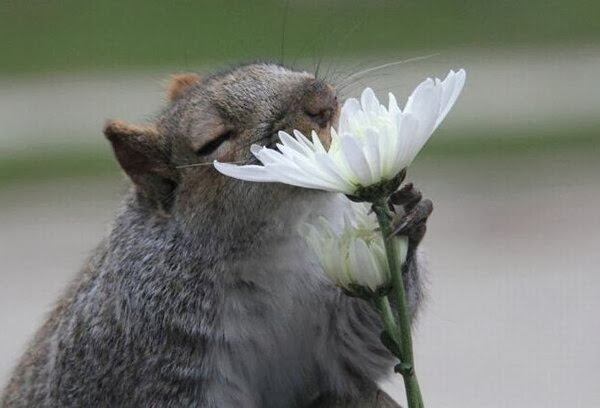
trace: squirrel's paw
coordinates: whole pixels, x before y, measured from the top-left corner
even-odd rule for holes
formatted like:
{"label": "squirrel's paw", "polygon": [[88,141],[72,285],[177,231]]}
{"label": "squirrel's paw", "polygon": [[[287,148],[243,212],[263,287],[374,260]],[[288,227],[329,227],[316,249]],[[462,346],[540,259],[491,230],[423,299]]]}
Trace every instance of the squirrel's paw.
{"label": "squirrel's paw", "polygon": [[391,206],[396,214],[394,221],[394,235],[407,236],[409,240],[409,245],[416,247],[420,242],[424,236],[426,231],[426,223],[429,216],[433,210],[433,205],[430,199],[423,199],[422,195],[419,191],[415,189],[412,183],[408,183],[391,195],[389,202]]}

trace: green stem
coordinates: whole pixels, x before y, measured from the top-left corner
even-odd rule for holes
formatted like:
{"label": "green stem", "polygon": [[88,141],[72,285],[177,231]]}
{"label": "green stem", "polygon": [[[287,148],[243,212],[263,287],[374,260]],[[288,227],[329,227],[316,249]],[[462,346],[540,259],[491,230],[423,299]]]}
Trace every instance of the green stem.
{"label": "green stem", "polygon": [[[387,296],[380,297],[376,297],[374,301],[377,309],[384,324],[385,330],[397,345],[401,348],[400,344],[401,340],[399,334],[399,330],[397,326],[391,306],[389,300]],[[401,354],[401,349],[400,351],[400,355],[396,356],[402,361]],[[395,354],[394,350],[390,350]]]}
{"label": "green stem", "polygon": [[[414,358],[409,313],[405,292],[400,260],[397,251],[397,247],[393,241],[392,216],[387,205],[387,199],[383,198],[373,202],[373,209],[376,214],[380,228],[382,233],[391,276],[393,289],[397,298],[397,303],[399,334],[398,332],[399,339],[398,343],[401,348],[402,361],[401,362],[404,367],[401,371],[404,381],[407,396],[408,408],[424,408],[420,390],[415,371],[414,364]],[[387,330],[387,323],[385,322]],[[393,336],[394,334],[388,333]]]}

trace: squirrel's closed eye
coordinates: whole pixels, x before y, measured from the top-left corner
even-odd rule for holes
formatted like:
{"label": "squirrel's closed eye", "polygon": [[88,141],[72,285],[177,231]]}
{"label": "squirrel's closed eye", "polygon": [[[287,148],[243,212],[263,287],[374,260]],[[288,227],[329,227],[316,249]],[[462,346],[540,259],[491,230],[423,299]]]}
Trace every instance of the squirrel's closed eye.
{"label": "squirrel's closed eye", "polygon": [[313,121],[317,123],[321,127],[325,127],[331,119],[333,115],[333,111],[330,109],[320,109],[322,110],[315,111],[305,110],[305,114]]}
{"label": "squirrel's closed eye", "polygon": [[207,156],[213,153],[225,142],[229,140],[235,136],[235,131],[232,129],[228,129],[223,132],[219,134],[213,139],[205,144],[197,150],[196,149],[196,154],[200,156]]}

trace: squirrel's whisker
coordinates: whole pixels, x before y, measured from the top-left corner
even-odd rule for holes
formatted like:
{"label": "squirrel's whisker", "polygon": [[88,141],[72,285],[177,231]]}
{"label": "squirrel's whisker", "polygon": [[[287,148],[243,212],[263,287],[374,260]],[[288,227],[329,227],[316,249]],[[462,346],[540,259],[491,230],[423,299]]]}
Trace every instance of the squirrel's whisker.
{"label": "squirrel's whisker", "polygon": [[368,73],[390,67],[407,63],[415,62],[431,58],[439,55],[441,53],[433,53],[428,55],[411,58],[403,60],[395,61],[368,68],[357,72],[350,75],[346,77],[344,81],[351,82],[353,79],[361,77]]}
{"label": "squirrel's whisker", "polygon": [[[176,166],[176,168],[184,168],[202,166],[213,165],[212,161],[208,163],[195,163],[191,164],[183,165]],[[246,162],[247,161],[234,161],[232,162],[222,162],[225,163],[238,164],[242,164]]]}

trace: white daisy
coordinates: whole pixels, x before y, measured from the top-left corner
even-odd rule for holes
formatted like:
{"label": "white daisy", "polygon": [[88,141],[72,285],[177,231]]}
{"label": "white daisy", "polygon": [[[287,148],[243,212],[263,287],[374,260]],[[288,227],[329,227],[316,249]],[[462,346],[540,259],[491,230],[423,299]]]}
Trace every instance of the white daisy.
{"label": "white daisy", "polygon": [[350,98],[344,104],[341,110],[338,130],[331,129],[332,142],[328,150],[324,147],[315,132],[312,133],[312,141],[295,129],[294,137],[283,131],[279,132],[280,141],[277,145],[277,150],[255,145],[251,147],[251,152],[263,165],[239,165],[214,161],[215,168],[225,175],[243,180],[259,182],[279,182],[301,187],[331,191],[354,195],[367,188],[392,180],[410,164],[455,103],[465,83],[466,72],[462,69],[457,72],[451,71],[444,80],[429,78],[417,86],[408,99],[403,109],[399,108],[394,95],[390,93],[388,107],[381,105],[371,88],[365,88],[360,99]]}
{"label": "white daisy", "polygon": [[[370,207],[354,203],[344,215],[344,224],[341,232],[336,232],[329,222],[321,217],[317,225],[305,224],[301,226],[300,232],[316,256],[325,274],[338,286],[355,295],[368,297],[391,285],[391,277],[382,235],[375,229],[377,225],[374,214],[368,212]],[[405,261],[407,250],[407,237],[396,237],[393,242],[398,246],[397,251],[400,256],[400,263]]]}

